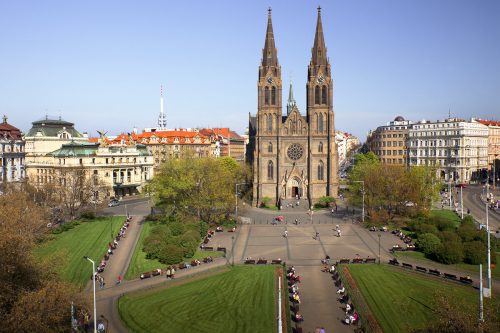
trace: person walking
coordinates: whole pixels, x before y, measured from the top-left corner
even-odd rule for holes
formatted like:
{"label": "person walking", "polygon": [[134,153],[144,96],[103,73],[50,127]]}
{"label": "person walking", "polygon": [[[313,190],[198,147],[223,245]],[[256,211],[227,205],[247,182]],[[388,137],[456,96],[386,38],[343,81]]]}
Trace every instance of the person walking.
{"label": "person walking", "polygon": [[117,285],[121,284],[122,278],[122,277],[120,274],[117,279]]}
{"label": "person walking", "polygon": [[286,229],[284,232],[284,236],[286,239],[288,235],[288,231]]}
{"label": "person walking", "polygon": [[319,241],[320,240],[320,236],[319,232],[316,232],[315,237],[315,239]]}
{"label": "person walking", "polygon": [[171,278],[174,279],[175,270],[172,266],[171,273]]}
{"label": "person walking", "polygon": [[171,277],[171,270],[169,266],[166,271],[166,277],[167,279]]}

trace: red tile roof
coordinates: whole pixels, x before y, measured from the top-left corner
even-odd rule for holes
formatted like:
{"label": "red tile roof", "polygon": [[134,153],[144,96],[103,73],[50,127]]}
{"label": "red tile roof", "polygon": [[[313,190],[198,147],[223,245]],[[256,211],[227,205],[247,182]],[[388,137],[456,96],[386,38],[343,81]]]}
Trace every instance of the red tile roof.
{"label": "red tile roof", "polygon": [[477,119],[478,122],[482,124],[487,125],[500,126],[500,121],[485,120],[481,119]]}

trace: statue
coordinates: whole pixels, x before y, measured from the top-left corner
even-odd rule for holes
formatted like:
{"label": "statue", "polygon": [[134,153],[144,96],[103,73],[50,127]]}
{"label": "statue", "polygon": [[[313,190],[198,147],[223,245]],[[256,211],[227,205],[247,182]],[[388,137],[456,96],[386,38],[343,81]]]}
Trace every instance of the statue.
{"label": "statue", "polygon": [[107,139],[106,136],[107,132],[103,131],[105,130],[99,131],[100,130],[96,131],[99,133],[100,139],[99,138],[100,146],[103,147],[107,147],[108,145]]}

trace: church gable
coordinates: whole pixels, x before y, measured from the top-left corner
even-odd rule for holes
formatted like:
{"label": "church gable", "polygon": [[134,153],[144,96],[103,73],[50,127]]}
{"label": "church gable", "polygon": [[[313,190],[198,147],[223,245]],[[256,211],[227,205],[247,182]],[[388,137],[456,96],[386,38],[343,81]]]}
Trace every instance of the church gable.
{"label": "church gable", "polygon": [[297,107],[298,106],[294,106],[292,110],[287,117],[283,125],[283,135],[307,135],[307,122],[305,118],[301,115]]}

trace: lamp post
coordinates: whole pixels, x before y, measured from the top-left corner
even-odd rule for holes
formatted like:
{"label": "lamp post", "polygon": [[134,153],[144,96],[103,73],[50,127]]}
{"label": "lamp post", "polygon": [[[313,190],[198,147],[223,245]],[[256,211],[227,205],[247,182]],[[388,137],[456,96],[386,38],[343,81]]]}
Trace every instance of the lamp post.
{"label": "lamp post", "polygon": [[92,259],[87,256],[82,257],[92,263],[93,271],[92,275],[93,285],[93,313],[94,329],[94,333],[97,333],[97,325],[96,306],[96,297],[95,278],[96,271],[95,268],[95,263]]}
{"label": "lamp post", "polygon": [[235,210],[235,219],[237,223],[238,213],[238,186],[245,185],[247,185],[247,183],[236,183],[235,186],[235,203],[236,201]]}
{"label": "lamp post", "polygon": [[[485,201],[486,219],[487,242],[487,265],[488,285],[488,293],[491,298],[491,287],[492,289],[491,282],[491,253],[490,240],[489,219],[489,212],[488,199]],[[489,185],[489,179],[487,179],[487,185]],[[487,190],[487,199],[489,194]]]}
{"label": "lamp post", "polygon": [[365,220],[365,194],[364,181],[354,181],[352,182],[358,183],[362,183],[362,221],[364,224]]}
{"label": "lamp post", "polygon": [[381,260],[381,242],[380,244],[381,239],[381,235],[382,234],[378,233],[378,264],[380,264]]}
{"label": "lamp post", "polygon": [[232,266],[234,266],[234,235],[230,238],[232,238],[232,249],[231,253],[232,257]]}

